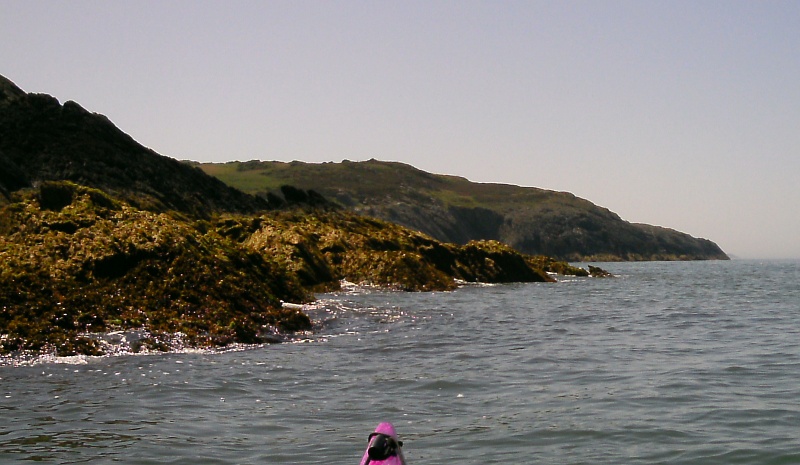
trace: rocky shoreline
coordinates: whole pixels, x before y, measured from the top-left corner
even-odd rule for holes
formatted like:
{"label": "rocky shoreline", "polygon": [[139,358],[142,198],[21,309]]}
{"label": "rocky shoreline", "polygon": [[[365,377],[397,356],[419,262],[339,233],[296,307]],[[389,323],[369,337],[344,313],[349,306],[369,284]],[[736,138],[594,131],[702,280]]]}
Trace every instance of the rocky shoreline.
{"label": "rocky shoreline", "polygon": [[0,210],[0,354],[48,352],[60,355],[103,355],[103,342],[92,334],[136,330],[148,334],[138,340],[132,350],[169,350],[168,340],[180,333],[183,343],[193,347],[220,347],[235,343],[262,343],[282,340],[279,335],[312,329],[311,319],[294,306],[282,307],[281,301],[301,303],[313,301],[313,293],[337,289],[341,280],[410,291],[439,291],[456,289],[458,282],[541,282],[554,280],[548,273],[588,275],[588,271],[544,257],[527,257],[496,241],[476,241],[463,246],[443,243],[404,227],[342,211],[305,205],[253,215],[219,214],[205,220],[143,210],[105,192],[68,181],[44,181],[36,188],[17,190]]}

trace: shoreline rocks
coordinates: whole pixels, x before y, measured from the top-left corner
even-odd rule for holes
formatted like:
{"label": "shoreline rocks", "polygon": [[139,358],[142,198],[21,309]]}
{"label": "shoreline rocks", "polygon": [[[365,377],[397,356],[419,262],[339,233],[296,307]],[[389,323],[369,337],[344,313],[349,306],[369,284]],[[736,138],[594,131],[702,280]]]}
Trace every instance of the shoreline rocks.
{"label": "shoreline rocks", "polygon": [[146,330],[154,336],[139,346],[157,351],[169,334],[182,333],[187,344],[202,347],[224,346],[233,343],[257,343],[273,341],[293,332],[311,330],[311,321],[297,306],[281,306],[281,301],[302,303],[313,300],[313,292],[337,289],[343,280],[411,291],[452,290],[461,282],[553,281],[546,271],[565,271],[569,265],[527,258],[497,241],[476,241],[463,246],[441,243],[425,235],[394,224],[339,211],[293,209],[254,216],[228,215],[200,220],[139,209],[100,190],[66,181],[47,181],[35,189],[16,191],[8,204],[0,207],[0,354],[21,351],[53,351],[61,355],[102,354],[102,345],[86,333],[138,330]]}

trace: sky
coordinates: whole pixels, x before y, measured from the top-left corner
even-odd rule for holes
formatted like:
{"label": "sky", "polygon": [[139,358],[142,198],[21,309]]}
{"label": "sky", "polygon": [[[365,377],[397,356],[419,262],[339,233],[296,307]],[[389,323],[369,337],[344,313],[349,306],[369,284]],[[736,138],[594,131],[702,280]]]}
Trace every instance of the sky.
{"label": "sky", "polygon": [[460,0],[282,1],[36,1],[0,0],[0,73],[26,91],[46,93],[104,115],[145,146],[176,159],[215,162],[253,159],[314,162],[374,159],[403,162],[433,173],[459,175],[476,182],[496,182],[571,192],[619,214],[625,220],[663,226],[713,240],[729,254],[743,258],[800,258],[800,2],[773,0],[569,1]]}

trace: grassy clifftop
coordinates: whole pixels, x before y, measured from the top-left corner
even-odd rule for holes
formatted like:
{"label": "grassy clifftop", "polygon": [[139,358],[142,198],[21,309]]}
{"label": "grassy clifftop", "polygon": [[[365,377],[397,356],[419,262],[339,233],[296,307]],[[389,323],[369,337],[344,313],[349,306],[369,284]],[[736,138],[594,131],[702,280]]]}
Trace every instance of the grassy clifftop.
{"label": "grassy clifftop", "polygon": [[317,191],[356,212],[385,219],[422,231],[442,241],[464,244],[472,240],[499,240],[524,253],[546,255],[572,261],[611,260],[666,260],[727,259],[726,254],[713,242],[670,229],[627,222],[611,211],[568,193],[502,184],[473,183],[461,177],[431,174],[402,163],[372,160],[364,162],[322,163],[238,162],[198,165],[206,172],[233,186],[250,193],[263,195],[286,184]]}

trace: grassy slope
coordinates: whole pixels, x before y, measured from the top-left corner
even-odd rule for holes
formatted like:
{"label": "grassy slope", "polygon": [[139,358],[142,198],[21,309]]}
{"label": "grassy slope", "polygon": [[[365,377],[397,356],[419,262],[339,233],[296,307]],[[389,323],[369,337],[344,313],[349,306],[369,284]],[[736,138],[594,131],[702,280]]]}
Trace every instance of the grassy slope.
{"label": "grassy slope", "polygon": [[564,208],[571,207],[585,209],[593,204],[568,193],[503,184],[475,183],[460,177],[427,173],[402,163],[371,161],[365,162],[324,163],[320,164],[297,162],[232,162],[221,164],[208,163],[199,165],[206,173],[218,178],[227,184],[252,194],[277,190],[281,185],[288,184],[307,189],[316,189],[328,196],[340,200],[349,195],[355,201],[354,205],[362,205],[362,200],[370,197],[381,198],[416,191],[454,206],[487,208],[502,212],[514,211],[520,208]]}
{"label": "grassy slope", "polygon": [[365,162],[324,163],[320,164],[297,162],[232,162],[221,164],[198,164],[203,171],[242,191],[254,194],[278,190],[281,185],[287,184],[306,189],[314,189],[333,199],[356,207],[371,203],[369,199],[411,196],[416,197],[425,196],[442,201],[447,205],[471,208],[479,207],[506,213],[526,209],[585,209],[593,207],[591,203],[568,193],[551,191],[536,188],[492,183],[475,183],[460,177],[427,173],[402,163],[373,161]]}

